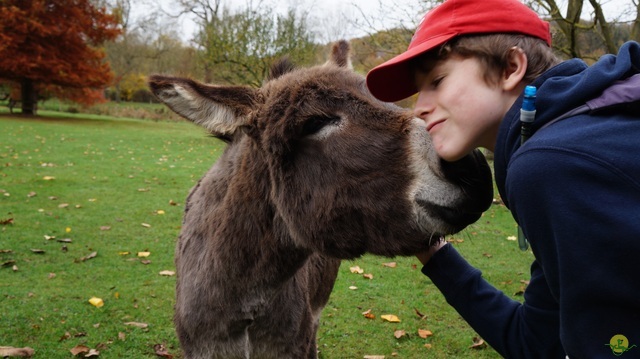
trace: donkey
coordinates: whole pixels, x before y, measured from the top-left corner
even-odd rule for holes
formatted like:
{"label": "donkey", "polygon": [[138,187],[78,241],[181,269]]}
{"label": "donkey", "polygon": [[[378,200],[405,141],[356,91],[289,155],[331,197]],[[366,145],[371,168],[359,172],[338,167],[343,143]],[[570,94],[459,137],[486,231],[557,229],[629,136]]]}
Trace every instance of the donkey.
{"label": "donkey", "polygon": [[330,59],[325,65],[297,69],[285,59],[276,63],[261,88],[207,85],[188,79],[152,75],[149,84],[155,96],[180,115],[194,122],[228,143],[223,154],[188,194],[182,227],[176,250],[177,283],[174,321],[185,358],[317,358],[316,333],[321,312],[328,300],[342,259],[351,259],[369,253],[385,256],[411,255],[427,249],[444,235],[457,232],[477,220],[490,204],[493,196],[490,169],[481,154],[476,153],[456,163],[445,163],[439,159],[430,142],[425,123],[406,110],[377,100],[368,93],[363,77],[350,69],[348,42],[342,41],[334,45]]}

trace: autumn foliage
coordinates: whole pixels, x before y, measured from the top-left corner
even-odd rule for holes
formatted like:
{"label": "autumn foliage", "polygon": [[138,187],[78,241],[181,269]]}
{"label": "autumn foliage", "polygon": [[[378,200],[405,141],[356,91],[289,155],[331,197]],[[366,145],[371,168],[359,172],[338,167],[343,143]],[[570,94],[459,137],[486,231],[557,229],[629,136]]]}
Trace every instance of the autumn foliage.
{"label": "autumn foliage", "polygon": [[115,38],[120,32],[117,18],[109,13],[103,8],[97,8],[91,0],[2,0],[0,4],[0,81],[8,81],[21,87],[23,113],[32,113],[37,91],[47,90],[63,97],[86,103],[95,102],[99,97],[95,95],[113,79],[109,66],[104,60],[105,54],[100,47],[102,43]]}

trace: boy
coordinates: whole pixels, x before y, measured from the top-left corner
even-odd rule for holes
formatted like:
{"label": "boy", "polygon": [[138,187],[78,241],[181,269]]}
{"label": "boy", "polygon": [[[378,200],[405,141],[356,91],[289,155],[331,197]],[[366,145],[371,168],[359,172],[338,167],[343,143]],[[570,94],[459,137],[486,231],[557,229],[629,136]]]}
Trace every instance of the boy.
{"label": "boy", "polygon": [[[373,95],[384,101],[395,101],[418,93],[414,114],[425,121],[436,150],[444,160],[455,161],[479,146],[495,151],[495,177],[500,194],[530,243],[535,259],[531,267],[531,279],[524,295],[524,303],[513,300],[486,282],[479,271],[468,264],[450,244],[441,243],[417,257],[425,264],[422,270],[444,294],[447,300],[479,334],[503,356],[513,358],[611,358],[615,356],[640,357],[640,109],[634,104],[619,104],[640,88],[640,44],[633,42],[623,44],[617,56],[607,55],[589,68],[578,58],[559,63],[552,53],[549,25],[518,0],[448,0],[428,13],[416,31],[407,51],[370,71],[367,77],[367,85]],[[520,115],[525,85],[537,87],[536,114],[532,127],[533,135],[521,146]]]}

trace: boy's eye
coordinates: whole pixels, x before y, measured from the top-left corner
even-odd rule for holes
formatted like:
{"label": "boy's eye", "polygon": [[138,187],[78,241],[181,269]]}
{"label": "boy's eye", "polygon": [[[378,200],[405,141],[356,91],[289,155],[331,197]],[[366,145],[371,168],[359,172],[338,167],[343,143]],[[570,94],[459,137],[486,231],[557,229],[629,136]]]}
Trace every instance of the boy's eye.
{"label": "boy's eye", "polygon": [[434,78],[432,82],[431,81],[431,85],[433,88],[437,88],[440,84],[444,78],[444,76],[442,76]]}

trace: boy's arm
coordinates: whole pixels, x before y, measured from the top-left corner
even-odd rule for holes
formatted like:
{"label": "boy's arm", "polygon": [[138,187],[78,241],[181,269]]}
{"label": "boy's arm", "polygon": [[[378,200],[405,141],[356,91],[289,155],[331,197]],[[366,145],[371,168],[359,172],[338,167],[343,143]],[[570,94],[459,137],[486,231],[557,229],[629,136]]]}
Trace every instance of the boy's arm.
{"label": "boy's arm", "polygon": [[484,280],[480,271],[464,260],[451,244],[447,244],[434,254],[421,271],[429,277],[444,295],[446,299],[480,336],[504,357],[515,358],[565,358],[559,336],[559,318],[558,307],[550,292],[541,269],[535,261],[531,268],[531,281],[524,294],[524,304],[510,298]]}

